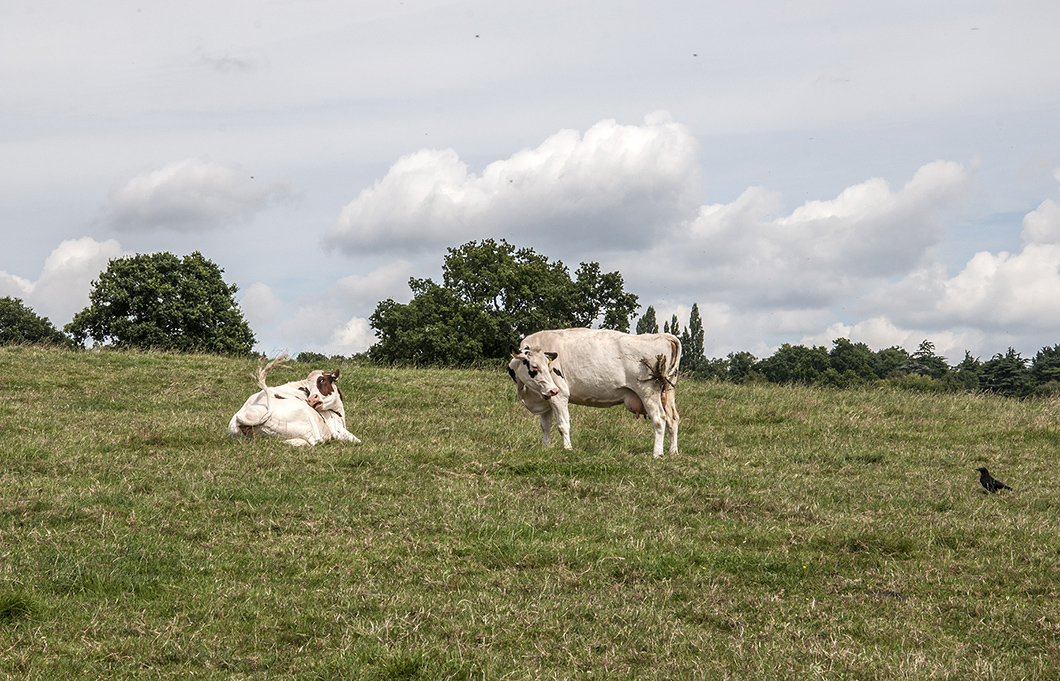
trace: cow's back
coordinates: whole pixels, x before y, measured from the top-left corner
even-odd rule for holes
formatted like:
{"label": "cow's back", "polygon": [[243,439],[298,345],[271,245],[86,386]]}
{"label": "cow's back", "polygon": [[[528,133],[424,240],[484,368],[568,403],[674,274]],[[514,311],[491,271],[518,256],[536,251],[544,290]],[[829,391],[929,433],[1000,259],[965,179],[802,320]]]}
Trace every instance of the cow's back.
{"label": "cow's back", "polygon": [[667,377],[675,374],[679,365],[681,346],[679,339],[671,334],[628,334],[612,330],[575,327],[567,329],[541,331],[526,337],[521,345],[558,353],[557,363],[570,389],[570,401],[575,404],[599,405],[620,404],[632,388],[650,379],[659,357],[663,357],[663,371]]}

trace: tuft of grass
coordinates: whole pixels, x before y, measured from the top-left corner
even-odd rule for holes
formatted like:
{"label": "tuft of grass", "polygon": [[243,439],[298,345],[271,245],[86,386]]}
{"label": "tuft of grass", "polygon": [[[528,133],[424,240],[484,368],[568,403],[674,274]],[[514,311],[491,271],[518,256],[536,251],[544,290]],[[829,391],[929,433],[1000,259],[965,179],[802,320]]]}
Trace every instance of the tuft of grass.
{"label": "tuft of grass", "polygon": [[20,621],[29,619],[35,616],[39,610],[36,600],[24,593],[17,591],[13,592],[0,592],[0,624],[10,624]]}

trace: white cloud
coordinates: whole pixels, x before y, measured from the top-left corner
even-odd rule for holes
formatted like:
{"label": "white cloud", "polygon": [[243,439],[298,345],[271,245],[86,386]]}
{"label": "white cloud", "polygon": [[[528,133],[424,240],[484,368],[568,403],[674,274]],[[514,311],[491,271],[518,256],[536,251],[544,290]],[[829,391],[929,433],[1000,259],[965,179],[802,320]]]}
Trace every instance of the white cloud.
{"label": "white cloud", "polygon": [[351,354],[364,351],[376,340],[365,316],[375,310],[378,302],[386,298],[403,299],[409,293],[407,282],[413,271],[412,263],[400,260],[381,266],[366,275],[347,275],[320,293],[304,296],[289,304],[279,300],[268,285],[258,282],[249,287],[240,302],[248,321],[260,339],[267,336],[280,347],[258,347],[259,351],[272,354],[280,350],[308,350],[332,354]]}
{"label": "white cloud", "polygon": [[940,319],[952,323],[959,322],[967,324],[1031,328],[1056,328],[1056,320],[1060,318],[1060,244],[1024,244],[1019,254],[999,253],[995,255],[985,252],[977,253],[957,276],[943,282],[942,294],[936,306]]}
{"label": "white cloud", "polygon": [[324,300],[339,299],[360,307],[370,306],[374,309],[376,304],[383,299],[401,297],[396,291],[407,291],[407,283],[413,272],[413,265],[404,259],[382,265],[366,275],[349,275],[341,279],[323,294]]}
{"label": "white cloud", "polygon": [[371,328],[367,319],[355,317],[333,332],[329,342],[323,346],[321,352],[328,355],[348,355],[362,352],[377,341],[377,336]]}
{"label": "white cloud", "polygon": [[885,180],[875,178],[846,189],[833,201],[809,201],[788,217],[776,221],[774,234],[789,252],[795,252],[830,267],[861,275],[887,275],[906,271],[923,259],[927,251],[942,240],[947,227],[940,217],[941,210],[955,206],[969,191],[972,177],[980,164],[977,158],[967,168],[955,162],[938,161],[922,166],[900,191],[894,192]]}
{"label": "white cloud", "polygon": [[884,312],[901,324],[916,325],[935,330],[951,327],[967,327],[995,334],[1022,331],[1040,332],[1055,329],[1060,313],[1060,209],[1054,201],[1048,200],[1023,218],[1023,243],[1018,253],[981,251],[975,254],[956,275],[951,277],[940,264],[932,264],[912,272],[901,280],[872,293],[866,303]]}
{"label": "white cloud", "polygon": [[472,173],[454,150],[425,149],[399,159],[381,179],[346,206],[325,236],[325,245],[353,254],[366,250],[416,251],[488,236],[517,236],[524,232],[562,238],[568,243],[594,243],[604,240],[616,246],[639,247],[652,243],[654,235],[692,213],[699,199],[699,175],[696,142],[686,128],[671,121],[666,113],[648,115],[643,126],[623,126],[610,119],[598,122],[581,135],[571,129],[558,132],[533,149],[525,149],[504,160],[491,162],[479,176]]}
{"label": "white cloud", "polygon": [[1052,244],[1060,243],[1060,204],[1052,200],[1046,200],[1034,211],[1024,217],[1021,236],[1025,243]]}
{"label": "white cloud", "polygon": [[798,343],[807,346],[822,346],[830,350],[835,340],[844,338],[855,343],[863,343],[871,349],[876,350],[897,346],[911,353],[916,351],[925,339],[932,343],[936,354],[945,358],[951,364],[956,364],[964,358],[964,353],[970,349],[983,347],[985,342],[997,344],[994,338],[988,341],[983,334],[973,329],[936,330],[910,329],[901,328],[885,317],[875,317],[852,324],[834,323],[822,332],[803,337]]}
{"label": "white cloud", "polygon": [[955,207],[970,190],[978,162],[974,160],[969,166],[939,160],[921,167],[908,182],[897,192],[881,179],[872,179],[844,190],[834,200],[809,201],[786,216],[778,216],[782,203],[780,194],[752,186],[732,203],[703,206],[695,219],[676,229],[651,252],[623,255],[620,268],[634,291],[645,280],[654,285],[699,292],[702,298],[733,305],[792,310],[822,308],[850,298],[891,277],[906,274],[925,261],[946,233],[943,211]]}
{"label": "white cloud", "polygon": [[6,272],[0,271],[0,296],[22,298],[26,296],[33,288],[33,282],[12,274]]}
{"label": "white cloud", "polygon": [[185,232],[203,231],[246,222],[273,202],[290,199],[293,191],[286,183],[263,183],[237,164],[223,164],[197,158],[187,158],[140,174],[111,189],[104,212],[104,220],[120,231],[138,231],[162,228]]}
{"label": "white cloud", "polygon": [[251,327],[268,325],[274,323],[284,311],[285,306],[283,302],[276,297],[269,286],[261,282],[257,282],[246,289],[239,303],[241,309],[248,323]]}
{"label": "white cloud", "polygon": [[808,346],[822,346],[830,349],[836,339],[845,338],[856,343],[864,343],[871,348],[877,350],[895,346],[904,348],[909,351],[915,350],[923,340],[929,340],[934,344],[937,353],[944,356],[951,356],[955,352],[963,352],[965,337],[951,332],[929,332],[921,330],[899,328],[889,318],[877,316],[851,324],[836,322],[820,332],[804,336],[798,343]]}
{"label": "white cloud", "polygon": [[47,258],[40,276],[35,282],[0,271],[0,296],[19,297],[39,315],[49,318],[57,327],[61,327],[72,318],[74,314],[88,305],[91,284],[107,266],[110,260],[125,255],[119,243],[114,240],[98,242],[88,236],[79,239],[62,241]]}

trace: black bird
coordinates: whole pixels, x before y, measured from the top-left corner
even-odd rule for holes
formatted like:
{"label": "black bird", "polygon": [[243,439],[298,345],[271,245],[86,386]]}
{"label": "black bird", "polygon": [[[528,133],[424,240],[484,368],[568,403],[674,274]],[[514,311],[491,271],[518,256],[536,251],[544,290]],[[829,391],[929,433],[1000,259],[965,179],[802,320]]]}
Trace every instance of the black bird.
{"label": "black bird", "polygon": [[1003,489],[1007,489],[1011,490],[1012,488],[1000,481],[993,478],[985,467],[976,468],[980,473],[980,481],[982,485],[988,492],[993,493]]}

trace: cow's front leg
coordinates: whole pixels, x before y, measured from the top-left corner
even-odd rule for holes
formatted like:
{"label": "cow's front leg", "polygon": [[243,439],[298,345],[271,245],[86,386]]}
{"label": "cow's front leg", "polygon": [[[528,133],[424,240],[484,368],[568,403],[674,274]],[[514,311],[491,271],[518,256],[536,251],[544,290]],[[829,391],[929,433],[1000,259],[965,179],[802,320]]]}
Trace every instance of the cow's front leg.
{"label": "cow's front leg", "polygon": [[555,416],[557,427],[562,436],[564,449],[570,450],[572,447],[570,436],[570,421],[568,400],[564,397],[560,396],[554,396],[550,401],[552,412]]}
{"label": "cow's front leg", "polygon": [[357,443],[361,442],[359,439],[340,424],[336,424],[333,430],[335,433],[335,438],[341,440]]}
{"label": "cow's front leg", "polygon": [[553,421],[553,414],[551,408],[540,414],[540,423],[542,431],[542,445],[545,449],[550,445],[552,421]]}

